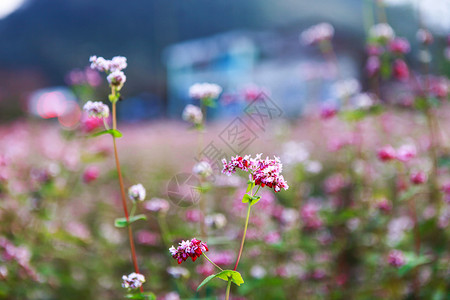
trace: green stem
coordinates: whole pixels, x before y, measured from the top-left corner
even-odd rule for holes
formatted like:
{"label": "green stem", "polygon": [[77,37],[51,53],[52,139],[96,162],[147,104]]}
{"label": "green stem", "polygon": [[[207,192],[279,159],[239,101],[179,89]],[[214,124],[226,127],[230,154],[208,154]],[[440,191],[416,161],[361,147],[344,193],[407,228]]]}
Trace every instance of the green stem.
{"label": "green stem", "polygon": [[244,230],[241,243],[239,252],[236,263],[234,269],[235,272],[236,270],[238,265],[241,257],[245,240],[247,230],[248,226],[249,219],[251,207],[251,206],[250,202],[248,205],[248,209],[246,218]]}
{"label": "green stem", "polygon": [[216,267],[221,271],[223,271],[223,269],[216,264],[211,260],[207,256],[205,253],[202,253],[202,254],[212,265]]}
{"label": "green stem", "polygon": [[226,290],[226,298],[224,299],[229,300],[230,291],[231,285],[231,278],[229,277]]}
{"label": "green stem", "polygon": [[136,203],[133,201],[131,210],[130,215],[130,217],[133,217],[135,213],[136,207]]}

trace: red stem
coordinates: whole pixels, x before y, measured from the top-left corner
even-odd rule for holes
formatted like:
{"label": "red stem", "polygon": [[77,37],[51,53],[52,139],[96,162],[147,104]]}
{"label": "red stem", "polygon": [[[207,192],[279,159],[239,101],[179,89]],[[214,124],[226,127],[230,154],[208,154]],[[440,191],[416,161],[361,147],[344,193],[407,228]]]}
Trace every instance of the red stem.
{"label": "red stem", "polygon": [[[129,216],[127,206],[126,197],[123,180],[119,159],[118,154],[116,142],[116,138],[113,136],[114,153],[117,171],[118,172],[119,182],[123,207],[124,212],[127,223],[129,222]],[[128,233],[130,246],[134,268],[136,273],[140,274],[137,259],[132,231],[131,226],[128,224]],[[113,125],[113,129],[116,129],[116,104],[117,103],[113,102],[112,107]],[[141,286],[139,291],[143,292],[143,287]]]}

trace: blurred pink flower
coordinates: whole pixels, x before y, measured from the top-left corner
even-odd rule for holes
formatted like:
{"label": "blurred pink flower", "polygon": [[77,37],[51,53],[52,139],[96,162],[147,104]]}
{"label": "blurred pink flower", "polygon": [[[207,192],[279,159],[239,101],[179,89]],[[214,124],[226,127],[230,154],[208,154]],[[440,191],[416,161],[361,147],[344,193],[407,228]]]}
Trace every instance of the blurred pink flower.
{"label": "blurred pink flower", "polygon": [[389,213],[392,209],[392,205],[390,201],[384,197],[377,202],[377,208],[381,211],[385,213]]}
{"label": "blurred pink flower", "polygon": [[98,167],[96,166],[88,166],[85,170],[82,177],[84,182],[87,183],[89,183],[95,180],[99,177],[100,171]]}
{"label": "blurred pink flower", "polygon": [[428,45],[432,43],[434,39],[433,36],[428,30],[424,29],[419,29],[416,34],[416,37],[419,42],[423,44]]}
{"label": "blurred pink flower", "polygon": [[389,50],[395,54],[399,55],[403,55],[409,52],[410,50],[410,45],[407,39],[403,38],[396,38],[390,42],[389,45]]}
{"label": "blurred pink flower", "polygon": [[159,236],[156,234],[146,230],[142,230],[138,232],[137,233],[137,240],[139,244],[150,246],[157,246],[160,241],[159,240]]}
{"label": "blurred pink flower", "polygon": [[281,241],[281,237],[279,232],[276,231],[272,231],[267,234],[264,239],[266,243],[271,244],[275,244],[280,242]]}
{"label": "blurred pink flower", "polygon": [[334,29],[332,25],[328,23],[319,23],[319,24],[312,26],[305,30],[301,33],[300,38],[303,44],[306,45],[313,45],[318,44],[324,41],[331,40],[334,34]]}
{"label": "blurred pink flower", "polygon": [[422,184],[427,181],[427,176],[425,172],[421,171],[419,171],[411,173],[410,178],[411,183],[415,184],[416,185]]}
{"label": "blurred pink flower", "polygon": [[391,250],[388,256],[388,263],[392,266],[396,267],[400,267],[404,265],[405,263],[405,258],[403,252],[399,250]]}
{"label": "blurred pink flower", "polygon": [[324,103],[321,107],[320,113],[320,117],[323,119],[329,119],[333,117],[337,114],[338,110],[336,106],[330,103]]}
{"label": "blurred pink flower", "polygon": [[387,161],[395,159],[397,156],[396,150],[391,146],[389,145],[387,145],[379,149],[377,154],[378,158],[382,161]]}
{"label": "blurred pink flower", "polygon": [[409,68],[405,61],[401,59],[396,59],[393,64],[393,76],[397,79],[401,81],[406,81],[409,77]]}
{"label": "blurred pink flower", "polygon": [[324,185],[325,192],[329,194],[333,194],[338,192],[339,191],[347,185],[347,183],[343,175],[341,174],[335,174],[331,176],[330,176],[325,180]]}
{"label": "blurred pink flower", "polygon": [[410,144],[407,144],[402,146],[397,149],[397,159],[403,162],[407,162],[416,157],[417,153],[416,147],[415,146]]}
{"label": "blurred pink flower", "polygon": [[322,227],[323,223],[319,215],[320,207],[318,204],[311,202],[310,203],[306,203],[301,209],[300,213],[300,217],[305,229],[310,230],[316,230]]}
{"label": "blurred pink flower", "polygon": [[203,219],[203,215],[201,211],[197,209],[190,209],[192,210],[187,210],[185,214],[185,219],[189,222],[195,223],[199,222]]}
{"label": "blurred pink flower", "polygon": [[158,198],[152,198],[144,204],[144,208],[147,210],[154,212],[162,212],[164,213],[168,211],[170,207],[170,205],[168,201],[164,199]]}

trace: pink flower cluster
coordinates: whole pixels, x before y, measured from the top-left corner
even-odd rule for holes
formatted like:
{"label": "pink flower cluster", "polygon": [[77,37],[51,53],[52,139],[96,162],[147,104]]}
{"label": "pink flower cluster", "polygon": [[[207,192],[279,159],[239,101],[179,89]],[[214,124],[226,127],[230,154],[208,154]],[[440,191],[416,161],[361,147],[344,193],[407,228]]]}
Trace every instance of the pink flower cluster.
{"label": "pink flower cluster", "polygon": [[404,265],[406,261],[404,255],[402,251],[398,250],[391,250],[388,256],[388,263],[392,266],[396,267],[400,267]]}
{"label": "pink flower cluster", "polygon": [[121,71],[127,67],[127,61],[126,57],[120,56],[116,56],[111,59],[112,60],[107,60],[103,57],[91,56],[90,59],[91,65],[91,69],[95,69],[101,72],[105,72],[110,73],[117,71]]}
{"label": "pink flower cluster", "polygon": [[124,274],[122,278],[123,282],[122,285],[123,288],[132,289],[136,289],[141,287],[144,282],[145,284],[145,278],[142,274],[136,273],[133,272],[127,276],[125,275]]}
{"label": "pink flower cluster", "polygon": [[287,190],[289,187],[281,174],[282,170],[282,165],[280,159],[275,156],[274,159],[261,159],[261,154],[257,154],[255,158],[251,158],[250,154],[243,157],[239,156],[232,157],[229,163],[226,159],[222,159],[223,167],[222,173],[230,175],[236,172],[236,168],[250,173],[250,179],[254,181],[255,185],[259,185],[262,187],[267,186],[274,189],[275,193],[283,189]]}
{"label": "pink flower cluster", "polygon": [[320,23],[318,24],[313,26],[309,28],[302,32],[300,37],[303,44],[306,45],[315,45],[327,40],[331,40],[334,34],[334,28],[331,24],[327,23]]}
{"label": "pink flower cluster", "polygon": [[307,203],[301,208],[300,215],[305,228],[305,229],[310,230],[316,230],[322,227],[323,223],[319,215],[320,207],[315,203]]}
{"label": "pink flower cluster", "polygon": [[204,253],[202,252],[206,252],[209,250],[207,244],[195,238],[191,240],[182,241],[176,249],[173,245],[169,250],[173,258],[177,260],[178,264],[180,264],[184,261],[186,261],[190,256],[193,262]]}
{"label": "pink flower cluster", "polygon": [[410,75],[409,67],[403,59],[403,56],[410,51],[410,45],[407,39],[399,37],[395,37],[395,33],[389,25],[384,23],[380,23],[373,26],[370,31],[370,43],[368,46],[367,51],[369,56],[366,63],[366,70],[369,77],[374,76],[379,73],[381,66],[383,60],[381,56],[385,57],[386,54],[391,54],[393,60],[390,64],[392,67],[392,75],[396,80],[406,81]]}
{"label": "pink flower cluster", "polygon": [[417,153],[416,147],[413,145],[404,145],[400,147],[397,150],[392,147],[393,146],[387,145],[378,150],[377,157],[382,161],[387,161],[396,159],[402,162],[407,162],[416,157]]}

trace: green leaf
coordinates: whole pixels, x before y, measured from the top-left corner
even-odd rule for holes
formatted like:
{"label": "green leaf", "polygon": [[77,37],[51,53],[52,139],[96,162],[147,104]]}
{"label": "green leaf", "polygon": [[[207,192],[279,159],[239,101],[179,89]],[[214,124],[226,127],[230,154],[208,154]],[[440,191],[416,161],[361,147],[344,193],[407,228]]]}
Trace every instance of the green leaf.
{"label": "green leaf", "polygon": [[120,97],[120,93],[116,93],[115,95],[110,94],[108,97],[110,101],[111,102],[113,103],[118,101]]}
{"label": "green leaf", "polygon": [[156,296],[151,292],[144,292],[146,293],[128,294],[127,293],[126,298],[129,299],[133,299],[150,300],[156,300]]}
{"label": "green leaf", "polygon": [[92,134],[91,137],[95,137],[106,134],[110,134],[114,137],[119,138],[123,136],[121,132],[117,130],[113,129],[108,129],[110,130],[106,130]]}
{"label": "green leaf", "polygon": [[254,181],[250,181],[249,179],[248,184],[248,186],[246,192],[247,193],[251,191],[255,185],[255,182]]}
{"label": "green leaf", "polygon": [[145,215],[141,214],[137,215],[136,215],[129,218],[129,223],[132,223],[139,220],[145,220],[148,218]]}
{"label": "green leaf", "polygon": [[202,287],[208,283],[209,283],[209,281],[216,277],[216,274],[212,274],[214,275],[211,275],[205,278],[200,284],[197,288],[197,291]]}
{"label": "green leaf", "polygon": [[252,200],[252,196],[251,196],[247,194],[246,194],[243,196],[242,203],[247,203]]}
{"label": "green leaf", "polygon": [[137,215],[130,217],[129,218],[129,222],[127,222],[126,218],[119,218],[115,219],[115,227],[121,228],[126,227],[130,224],[136,221],[141,220],[146,220],[146,216],[142,214],[138,215]]}
{"label": "green leaf", "polygon": [[204,279],[200,285],[198,286],[197,291],[202,287],[207,284],[214,278],[219,278],[225,281],[228,281],[231,277],[231,281],[237,285],[240,286],[244,281],[240,273],[236,271],[230,270],[225,270],[221,272],[216,274],[211,275]]}
{"label": "green leaf", "polygon": [[261,196],[253,196],[251,202],[250,200],[250,205],[252,206],[258,202],[261,198]]}
{"label": "green leaf", "polygon": [[240,286],[244,281],[240,273],[236,271],[230,270],[225,270],[215,275],[217,277],[224,280],[224,281],[228,281],[229,278],[231,278],[231,281],[237,285]]}
{"label": "green leaf", "polygon": [[116,218],[114,223],[115,227],[120,228],[126,227],[128,224],[127,220],[125,219],[127,218]]}
{"label": "green leaf", "polygon": [[242,203],[250,203],[250,205],[253,205],[257,203],[261,198],[261,196],[252,196],[248,194],[246,194],[243,196]]}
{"label": "green leaf", "polygon": [[409,253],[411,254],[405,254],[406,260],[406,264],[399,268],[398,272],[399,276],[402,276],[406,274],[418,266],[421,265],[429,263],[432,260],[428,257],[424,256],[417,256],[414,254]]}

